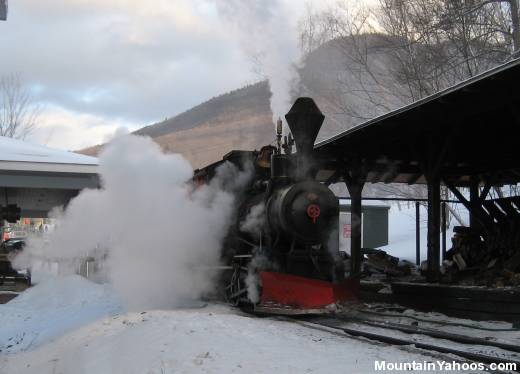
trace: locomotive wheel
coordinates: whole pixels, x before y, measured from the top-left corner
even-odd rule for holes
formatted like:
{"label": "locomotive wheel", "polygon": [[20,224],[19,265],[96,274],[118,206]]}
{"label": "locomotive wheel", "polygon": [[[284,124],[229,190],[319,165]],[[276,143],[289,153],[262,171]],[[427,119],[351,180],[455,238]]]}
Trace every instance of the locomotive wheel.
{"label": "locomotive wheel", "polygon": [[226,302],[234,306],[238,305],[243,301],[247,301],[247,286],[245,280],[247,276],[247,268],[245,268],[238,263],[233,263],[233,272],[228,285],[225,290]]}

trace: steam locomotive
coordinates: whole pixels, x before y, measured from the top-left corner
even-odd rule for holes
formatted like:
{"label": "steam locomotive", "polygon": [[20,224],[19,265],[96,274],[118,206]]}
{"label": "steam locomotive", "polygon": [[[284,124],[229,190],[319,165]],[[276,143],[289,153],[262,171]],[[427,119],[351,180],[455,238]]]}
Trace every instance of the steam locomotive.
{"label": "steam locomotive", "polygon": [[[233,305],[248,305],[258,312],[294,313],[322,311],[348,299],[355,298],[357,285],[344,277],[343,261],[338,248],[338,225],[339,203],[332,191],[315,179],[318,163],[314,155],[314,143],[325,117],[311,98],[298,98],[285,117],[291,133],[282,141],[282,123],[278,120],[276,146],[268,145],[257,151],[232,151],[224,156],[223,160],[200,169],[195,170],[193,179],[196,185],[208,183],[215,177],[217,169],[222,163],[229,162],[242,169],[252,165],[253,175],[248,184],[238,193],[235,215],[222,249],[223,270],[220,279],[220,289],[224,298]],[[292,153],[292,146],[296,145],[297,153]]]}

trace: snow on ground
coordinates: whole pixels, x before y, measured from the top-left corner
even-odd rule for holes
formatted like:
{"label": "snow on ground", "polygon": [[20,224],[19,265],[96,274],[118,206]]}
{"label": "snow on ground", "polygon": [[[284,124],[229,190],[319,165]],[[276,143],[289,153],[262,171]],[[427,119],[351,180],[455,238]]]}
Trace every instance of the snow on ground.
{"label": "snow on ground", "polygon": [[[416,250],[415,223],[415,206],[403,204],[399,206],[396,204],[391,204],[389,212],[389,245],[379,248],[385,250],[389,254],[415,263]],[[420,244],[421,262],[427,259],[427,209],[421,205],[420,210]],[[453,227],[460,224],[454,221],[448,229],[446,235],[447,239],[447,250],[451,249],[451,239],[453,235]],[[468,212],[464,209],[460,207],[456,207],[457,211],[464,221],[468,222]]]}
{"label": "snow on ground", "polygon": [[343,337],[287,322],[237,315],[234,311],[224,307],[211,306],[201,309],[137,312],[102,319],[35,350],[4,357],[3,362],[8,373],[179,373],[333,373],[363,373],[374,371],[374,359],[393,361],[400,360],[423,362],[428,357],[410,353],[391,347],[385,347]]}
{"label": "snow on ground", "polygon": [[8,303],[0,305],[0,354],[16,352],[29,350],[38,346],[77,328],[87,323],[92,322],[104,316],[121,312],[122,308],[115,295],[108,286],[93,283],[80,276],[74,275],[63,278],[50,278],[34,287],[30,288]]}
{"label": "snow on ground", "polygon": [[35,373],[41,374],[96,373],[205,373],[362,373],[374,371],[374,360],[386,360],[390,362],[434,361],[430,356],[338,335],[279,320],[243,315],[235,309],[217,305],[188,309],[124,312],[108,287],[92,283],[78,276],[44,282],[30,289],[8,304],[0,305],[0,370],[0,374]]}

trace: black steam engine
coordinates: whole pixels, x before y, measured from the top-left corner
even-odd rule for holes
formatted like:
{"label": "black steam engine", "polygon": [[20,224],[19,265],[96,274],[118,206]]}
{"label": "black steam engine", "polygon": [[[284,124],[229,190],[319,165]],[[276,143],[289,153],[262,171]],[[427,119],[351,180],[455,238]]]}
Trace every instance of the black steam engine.
{"label": "black steam engine", "polygon": [[[241,169],[254,168],[253,176],[246,187],[239,193],[236,216],[223,247],[222,258],[226,270],[222,273],[221,284],[225,299],[234,304],[244,303],[253,304],[258,309],[280,308],[315,309],[322,308],[348,297],[348,291],[343,280],[344,271],[338,248],[338,199],[327,187],[315,180],[317,161],[313,155],[314,142],[325,118],[311,98],[299,98],[285,117],[291,132],[282,142],[282,125],[280,120],[277,125],[277,146],[265,146],[259,151],[233,151],[224,156],[223,161],[195,171],[194,179],[195,183],[207,183],[213,178],[219,165],[225,162],[231,162]],[[296,145],[297,153],[292,153],[292,145]]]}

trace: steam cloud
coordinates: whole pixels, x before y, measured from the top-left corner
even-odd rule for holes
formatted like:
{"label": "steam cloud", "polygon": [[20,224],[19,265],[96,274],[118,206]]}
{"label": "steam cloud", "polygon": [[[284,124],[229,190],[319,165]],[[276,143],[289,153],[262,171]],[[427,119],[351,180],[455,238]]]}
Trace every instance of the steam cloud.
{"label": "steam cloud", "polygon": [[291,23],[298,19],[293,8],[291,9],[281,0],[255,0],[251,1],[233,0],[222,1],[216,0],[217,9],[222,18],[232,27],[238,36],[242,48],[248,56],[253,56],[260,64],[262,70],[269,82],[270,89],[272,94],[270,104],[273,115],[273,123],[287,111],[291,104],[291,93],[298,83],[299,78],[296,66],[301,57],[298,45],[297,29],[296,25]]}
{"label": "steam cloud", "polygon": [[179,154],[163,154],[158,146],[151,139],[127,135],[119,138],[105,148],[99,159],[102,188],[98,190],[85,190],[72,200],[65,211],[56,210],[53,214],[57,219],[57,228],[45,238],[30,238],[23,253],[15,259],[15,266],[23,268],[47,261],[59,261],[61,271],[68,266],[71,273],[78,261],[88,255],[95,257],[104,269],[108,278],[130,309],[175,307],[199,297],[212,289],[214,273],[211,267],[218,264],[221,242],[226,233],[233,208],[234,198],[233,189],[238,189],[248,181],[251,172],[240,171],[229,163],[223,165],[210,185],[203,186],[194,191],[186,182],[192,177],[192,166]]}
{"label": "steam cloud", "polygon": [[272,269],[276,268],[274,264],[264,255],[255,255],[248,266],[248,273],[245,280],[246,285],[248,293],[248,297],[251,302],[256,303],[260,302],[260,292],[261,280],[259,274],[260,271],[271,268]]}
{"label": "steam cloud", "polygon": [[263,202],[252,207],[250,211],[246,217],[244,221],[241,222],[240,227],[241,231],[249,233],[253,235],[260,235],[262,226],[265,220],[265,205]]}

